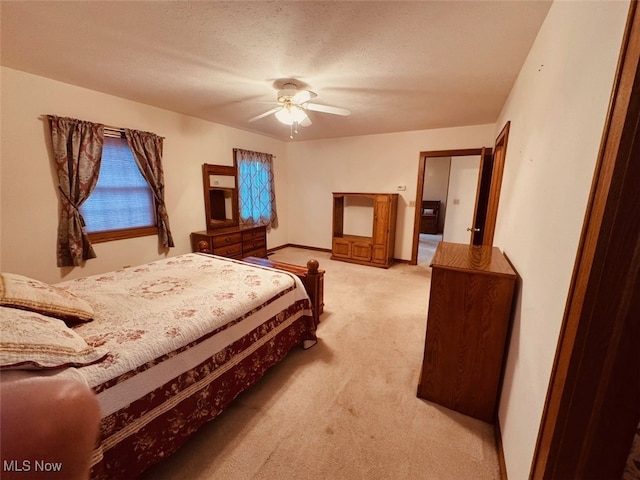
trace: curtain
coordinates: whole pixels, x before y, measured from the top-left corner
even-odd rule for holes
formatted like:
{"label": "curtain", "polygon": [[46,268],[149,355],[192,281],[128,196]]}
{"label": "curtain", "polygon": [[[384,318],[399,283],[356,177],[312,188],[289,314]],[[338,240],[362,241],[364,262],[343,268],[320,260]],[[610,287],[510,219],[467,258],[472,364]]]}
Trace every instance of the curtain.
{"label": "curtain", "polygon": [[162,165],[163,142],[163,138],[152,133],[133,130],[128,129],[124,129],[126,138],[135,160],[143,176],[153,191],[156,210],[156,220],[160,244],[164,249],[174,247],[174,243],[169,224],[169,220],[164,198],[164,177]]}
{"label": "curtain", "polygon": [[240,215],[239,224],[246,227],[265,225],[269,228],[276,228],[278,224],[276,208],[273,167],[273,155],[264,153],[235,149],[238,172],[239,203]]}
{"label": "curtain", "polygon": [[105,126],[70,118],[64,118],[48,115],[54,157],[61,195],[61,210],[59,222],[57,246],[57,263],[58,267],[73,266],[80,266],[84,260],[97,257],[84,229],[84,220],[78,209],[89,196],[96,185],[100,169]]}

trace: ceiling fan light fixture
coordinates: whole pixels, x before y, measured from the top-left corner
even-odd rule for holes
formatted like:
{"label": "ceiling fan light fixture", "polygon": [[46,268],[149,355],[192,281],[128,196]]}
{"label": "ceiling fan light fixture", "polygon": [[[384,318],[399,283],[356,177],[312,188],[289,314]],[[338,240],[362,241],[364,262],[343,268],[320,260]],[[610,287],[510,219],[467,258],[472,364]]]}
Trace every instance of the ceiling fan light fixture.
{"label": "ceiling fan light fixture", "polygon": [[290,127],[290,138],[293,139],[294,133],[298,133],[298,126],[309,127],[312,123],[307,114],[308,110],[317,112],[343,116],[351,115],[351,111],[344,108],[312,103],[309,101],[318,95],[310,90],[299,90],[296,84],[288,82],[283,85],[283,89],[277,91],[277,106],[248,120],[252,122],[274,115],[279,122]]}
{"label": "ceiling fan light fixture", "polygon": [[298,124],[305,120],[307,116],[306,112],[300,107],[296,105],[289,104],[284,106],[274,114],[277,120],[286,125],[293,125],[294,123]]}

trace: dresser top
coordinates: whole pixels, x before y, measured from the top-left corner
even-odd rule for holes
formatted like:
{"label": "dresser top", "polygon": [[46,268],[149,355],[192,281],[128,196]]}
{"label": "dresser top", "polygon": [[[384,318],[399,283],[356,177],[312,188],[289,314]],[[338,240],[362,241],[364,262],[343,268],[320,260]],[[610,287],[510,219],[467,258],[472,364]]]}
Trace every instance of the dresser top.
{"label": "dresser top", "polygon": [[194,234],[210,236],[214,236],[227,234],[240,232],[253,230],[258,229],[265,229],[265,226],[253,226],[249,227],[237,226],[232,226],[230,227],[225,227],[216,229],[212,229],[194,232]]}
{"label": "dresser top", "polygon": [[479,246],[445,242],[440,242],[437,248],[431,263],[431,267],[459,270],[472,270],[478,272],[482,272],[510,276],[515,276],[516,274],[504,255],[497,247]]}

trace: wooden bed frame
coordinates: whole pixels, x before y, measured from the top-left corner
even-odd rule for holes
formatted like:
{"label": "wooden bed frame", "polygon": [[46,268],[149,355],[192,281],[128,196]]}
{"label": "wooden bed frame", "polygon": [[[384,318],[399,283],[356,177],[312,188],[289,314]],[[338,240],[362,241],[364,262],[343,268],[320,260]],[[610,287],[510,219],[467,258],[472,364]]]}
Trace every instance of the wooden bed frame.
{"label": "wooden bed frame", "polygon": [[310,298],[313,309],[313,316],[316,326],[320,321],[320,316],[322,315],[324,305],[323,298],[324,270],[319,269],[319,264],[317,260],[312,259],[307,262],[306,268],[302,266],[280,262],[258,257],[248,257],[243,259],[244,262],[285,271],[294,274],[300,278]]}

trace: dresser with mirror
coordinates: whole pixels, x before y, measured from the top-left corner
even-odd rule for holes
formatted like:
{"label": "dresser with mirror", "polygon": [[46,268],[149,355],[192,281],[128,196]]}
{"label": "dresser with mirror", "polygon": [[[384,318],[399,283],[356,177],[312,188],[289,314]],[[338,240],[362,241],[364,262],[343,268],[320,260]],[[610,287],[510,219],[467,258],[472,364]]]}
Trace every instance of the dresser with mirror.
{"label": "dresser with mirror", "polygon": [[234,160],[234,166],[203,164],[202,168],[206,230],[191,233],[191,241],[192,251],[209,253],[222,256],[239,259],[247,257],[266,257],[266,226],[244,227],[239,226],[239,211],[237,167]]}

